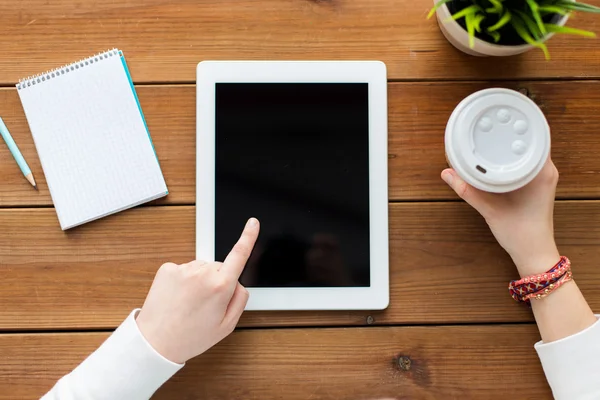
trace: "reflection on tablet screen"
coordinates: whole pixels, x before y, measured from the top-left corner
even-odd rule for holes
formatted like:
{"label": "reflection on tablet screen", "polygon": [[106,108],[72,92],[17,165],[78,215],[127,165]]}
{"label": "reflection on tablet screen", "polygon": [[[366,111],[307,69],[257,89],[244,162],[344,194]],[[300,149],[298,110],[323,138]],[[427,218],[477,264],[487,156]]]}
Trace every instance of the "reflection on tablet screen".
{"label": "reflection on tablet screen", "polygon": [[341,287],[370,286],[369,205],[368,114],[368,83],[216,83],[216,115],[215,256],[222,261],[237,239],[247,218],[255,215],[261,222],[261,235],[240,282],[249,287]]}

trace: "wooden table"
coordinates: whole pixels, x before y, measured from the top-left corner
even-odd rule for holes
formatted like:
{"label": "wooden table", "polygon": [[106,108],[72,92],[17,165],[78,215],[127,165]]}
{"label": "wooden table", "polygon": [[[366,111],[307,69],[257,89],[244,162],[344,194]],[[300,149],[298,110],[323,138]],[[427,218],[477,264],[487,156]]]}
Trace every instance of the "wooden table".
{"label": "wooden table", "polygon": [[[593,308],[600,310],[600,93],[600,47],[597,41],[566,37],[551,40],[552,61],[545,62],[540,51],[508,59],[477,59],[455,51],[440,34],[436,22],[424,20],[432,0],[4,0],[0,7],[0,111],[39,181],[39,193],[30,188],[2,143],[0,153],[0,399],[36,399],[99,345],[133,308],[141,305],[157,268],[166,260],[181,263],[194,258],[195,168],[195,64],[204,59],[378,59],[387,63],[389,78],[389,158],[391,306],[383,312],[256,312],[244,314],[238,331],[208,353],[192,361],[155,395],[160,399],[367,399],[386,397],[401,399],[545,399],[551,396],[532,345],[539,337],[530,312],[510,299],[505,286],[517,274],[506,254],[498,247],[482,219],[452,193],[438,177],[445,165],[443,139],[445,123],[454,106],[465,96],[481,88],[500,85],[528,93],[544,110],[553,129],[553,158],[561,173],[556,210],[557,239],[562,253],[572,257],[576,277]],[[65,232],[61,232],[14,85],[18,79],[118,46],[127,58],[169,188],[168,198]],[[600,31],[600,18],[581,14],[571,22],[576,26]]]}

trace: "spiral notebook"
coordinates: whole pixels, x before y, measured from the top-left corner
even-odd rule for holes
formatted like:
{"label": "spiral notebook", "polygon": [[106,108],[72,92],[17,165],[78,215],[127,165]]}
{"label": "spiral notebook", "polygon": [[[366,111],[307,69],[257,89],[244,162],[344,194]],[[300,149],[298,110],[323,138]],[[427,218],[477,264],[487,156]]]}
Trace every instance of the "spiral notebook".
{"label": "spiral notebook", "polygon": [[135,90],[122,52],[114,49],[40,75],[21,80],[17,86],[18,91],[60,223],[61,228],[65,230],[167,195],[168,191]]}

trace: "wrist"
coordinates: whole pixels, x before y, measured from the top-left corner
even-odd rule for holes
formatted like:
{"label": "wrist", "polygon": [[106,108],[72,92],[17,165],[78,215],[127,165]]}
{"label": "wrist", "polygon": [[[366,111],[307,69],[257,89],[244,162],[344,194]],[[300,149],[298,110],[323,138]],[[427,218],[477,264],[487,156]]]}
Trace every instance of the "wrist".
{"label": "wrist", "polygon": [[170,342],[168,339],[168,334],[150,321],[147,321],[142,309],[136,317],[136,323],[140,332],[144,337],[150,346],[159,354],[166,359],[177,364],[184,364],[187,360],[180,356],[177,352],[170,348]]}
{"label": "wrist", "polygon": [[560,254],[555,245],[546,249],[539,251],[532,250],[528,255],[516,257],[512,257],[514,262],[521,277],[542,273],[547,271],[553,267],[560,259]]}

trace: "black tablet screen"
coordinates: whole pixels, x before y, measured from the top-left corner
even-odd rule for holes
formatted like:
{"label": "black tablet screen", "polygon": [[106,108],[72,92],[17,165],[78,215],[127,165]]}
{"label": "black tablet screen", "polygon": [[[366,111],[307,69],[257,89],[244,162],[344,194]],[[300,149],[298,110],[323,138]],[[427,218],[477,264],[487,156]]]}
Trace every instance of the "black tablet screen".
{"label": "black tablet screen", "polygon": [[261,222],[260,238],[240,280],[243,285],[250,287],[341,287],[370,286],[368,118],[368,83],[216,83],[216,183],[215,256],[217,260],[223,260],[239,236],[247,218],[255,215]]}

